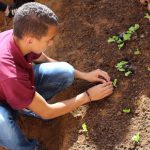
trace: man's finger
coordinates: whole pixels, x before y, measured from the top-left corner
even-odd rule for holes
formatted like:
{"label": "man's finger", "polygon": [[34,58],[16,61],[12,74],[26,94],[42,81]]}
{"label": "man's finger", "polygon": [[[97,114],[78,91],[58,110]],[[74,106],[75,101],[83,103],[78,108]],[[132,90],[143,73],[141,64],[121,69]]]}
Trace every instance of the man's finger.
{"label": "man's finger", "polygon": [[102,79],[98,79],[98,82],[105,83],[106,83],[106,80]]}
{"label": "man's finger", "polygon": [[110,81],[110,76],[108,75],[109,74],[104,71],[100,70],[100,75],[99,76],[103,77],[106,81]]}
{"label": "man's finger", "polygon": [[113,90],[109,91],[106,91],[104,92],[102,98],[103,96],[103,98],[108,96],[112,94],[113,92]]}
{"label": "man's finger", "polygon": [[112,85],[112,82],[111,81],[107,82],[106,82],[101,85],[103,86],[106,87],[104,86]]}
{"label": "man's finger", "polygon": [[103,88],[104,92],[110,91],[114,91],[112,90],[114,89],[112,85],[108,85],[110,86],[107,86]]}

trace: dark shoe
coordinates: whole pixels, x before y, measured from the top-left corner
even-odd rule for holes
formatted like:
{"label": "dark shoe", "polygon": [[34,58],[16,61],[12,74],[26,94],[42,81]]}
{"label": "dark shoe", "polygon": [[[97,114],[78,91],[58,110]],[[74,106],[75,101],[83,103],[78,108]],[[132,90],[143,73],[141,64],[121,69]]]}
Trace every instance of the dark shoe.
{"label": "dark shoe", "polygon": [[15,14],[17,10],[15,3],[12,4],[7,6],[7,8],[5,12],[5,16],[9,17],[10,18],[14,17]]}
{"label": "dark shoe", "polygon": [[46,145],[42,144],[37,144],[36,146],[36,150],[46,150]]}

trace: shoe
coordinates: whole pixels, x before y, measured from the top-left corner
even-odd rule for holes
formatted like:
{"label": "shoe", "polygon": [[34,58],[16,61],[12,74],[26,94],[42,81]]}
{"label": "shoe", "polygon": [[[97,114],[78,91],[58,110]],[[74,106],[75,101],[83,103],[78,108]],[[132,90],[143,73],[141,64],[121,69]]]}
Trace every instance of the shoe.
{"label": "shoe", "polygon": [[42,144],[37,144],[35,150],[46,150],[46,145]]}
{"label": "shoe", "polygon": [[10,18],[14,17],[15,14],[17,10],[16,6],[13,2],[13,4],[7,6],[5,13],[5,16]]}

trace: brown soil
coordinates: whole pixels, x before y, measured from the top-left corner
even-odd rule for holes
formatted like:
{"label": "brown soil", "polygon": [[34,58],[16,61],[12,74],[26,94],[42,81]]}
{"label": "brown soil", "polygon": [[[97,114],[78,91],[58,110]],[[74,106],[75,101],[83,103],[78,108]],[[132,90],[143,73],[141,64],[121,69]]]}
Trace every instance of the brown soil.
{"label": "brown soil", "polygon": [[[64,116],[52,120],[48,122],[43,122],[34,118],[24,117],[20,117],[19,122],[23,130],[28,137],[37,138],[42,143],[46,144],[47,150],[150,150],[150,77],[150,73],[147,69],[150,65],[150,28],[148,19],[143,18],[148,9],[142,5],[136,0],[85,0],[79,1],[81,0],[61,0],[53,1],[43,0],[39,1],[46,4],[52,8],[59,17],[60,25],[60,30],[55,42],[55,46],[50,49],[47,54],[56,59],[62,61],[66,61],[72,64],[76,68],[83,71],[90,71],[99,68],[106,71],[111,75],[112,79],[117,78],[118,80],[118,85],[111,97],[99,102],[95,102],[79,108],[73,112]],[[128,42],[123,50],[118,50],[116,44],[108,44],[107,41],[108,37],[121,32],[126,31],[129,27],[136,23],[140,24],[140,28],[137,33],[133,36],[132,40]],[[70,98],[92,86],[92,84],[78,79],[72,86],[55,97],[55,99],[60,100]],[[129,60],[135,69],[135,73],[129,77],[125,77],[122,73],[118,72],[114,66],[120,61],[120,60]],[[4,21],[3,16],[0,23],[1,31],[11,28],[11,21],[9,20]],[[140,142],[136,144],[131,141],[132,137],[135,133],[139,132],[141,136]],[[82,123],[86,123],[88,128],[88,133],[82,133]],[[138,56],[134,55],[134,49],[140,47],[142,54]],[[131,108],[131,112],[128,114],[121,112],[125,108]]]}

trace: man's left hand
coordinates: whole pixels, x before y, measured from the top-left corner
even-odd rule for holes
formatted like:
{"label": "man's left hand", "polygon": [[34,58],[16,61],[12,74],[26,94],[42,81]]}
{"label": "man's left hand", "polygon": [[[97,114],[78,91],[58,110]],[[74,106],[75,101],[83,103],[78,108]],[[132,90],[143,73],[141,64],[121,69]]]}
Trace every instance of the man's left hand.
{"label": "man's left hand", "polygon": [[88,81],[91,82],[99,82],[104,83],[110,81],[110,77],[107,72],[104,71],[100,69],[96,69],[96,70],[86,73],[84,73],[84,78],[83,79]]}

